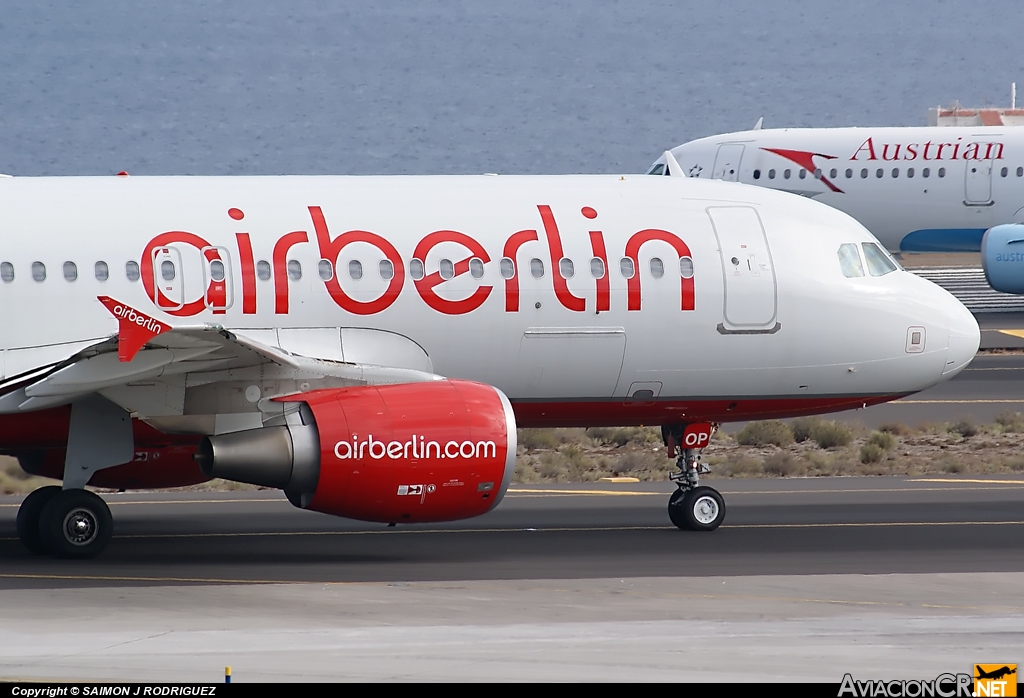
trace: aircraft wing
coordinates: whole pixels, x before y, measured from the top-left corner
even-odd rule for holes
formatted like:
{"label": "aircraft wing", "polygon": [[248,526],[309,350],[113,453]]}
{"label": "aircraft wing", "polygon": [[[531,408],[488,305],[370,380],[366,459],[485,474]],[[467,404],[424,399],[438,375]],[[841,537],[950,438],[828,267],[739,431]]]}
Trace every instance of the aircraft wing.
{"label": "aircraft wing", "polygon": [[[324,356],[315,355],[322,348],[314,341],[305,341],[307,356],[260,339],[268,334],[277,338],[276,331],[231,331],[210,323],[171,325],[104,295],[97,299],[118,319],[119,333],[88,346],[63,361],[9,381],[8,390],[0,399],[0,413],[31,411],[67,404],[96,392],[143,418],[180,416],[195,411],[206,414],[256,412],[275,397],[317,388],[420,382],[443,379],[433,373],[431,363],[424,350],[402,336],[373,330],[329,328],[326,335],[336,337],[336,346],[322,346]],[[228,389],[241,387],[241,401],[214,395],[218,386]],[[340,349],[347,338],[348,361]]]}

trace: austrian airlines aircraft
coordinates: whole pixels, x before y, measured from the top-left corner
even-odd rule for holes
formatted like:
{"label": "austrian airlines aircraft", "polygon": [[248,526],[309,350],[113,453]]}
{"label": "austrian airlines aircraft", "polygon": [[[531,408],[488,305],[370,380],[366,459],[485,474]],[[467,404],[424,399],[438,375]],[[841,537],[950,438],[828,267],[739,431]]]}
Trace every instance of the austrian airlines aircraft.
{"label": "austrian airlines aircraft", "polygon": [[782,193],[718,182],[641,176],[479,177],[13,178],[0,180],[0,284],[3,352],[0,388],[0,446],[28,471],[64,480],[28,495],[18,514],[18,536],[32,552],[84,558],[101,552],[112,535],[108,506],[83,487],[138,488],[179,486],[219,477],[280,488],[296,507],[389,524],[451,520],[487,513],[501,500],[514,472],[517,427],[662,424],[670,457],[681,451],[669,515],[679,527],[714,530],[726,514],[721,494],[698,484],[699,454],[718,422],[809,414],[876,404],[927,388],[959,372],[979,349],[979,328],[970,313],[946,291],[901,269],[862,226],[835,209]]}
{"label": "austrian airlines aircraft", "polygon": [[[1024,294],[1024,255],[1009,241],[1024,242],[1024,228],[1012,225],[1009,230],[997,228],[1001,224],[1024,224],[1024,129],[1012,127],[903,127],[883,128],[760,129],[701,138],[670,150],[682,173],[692,177],[737,181],[804,195],[848,213],[862,223],[892,252],[984,251],[982,261],[994,289]],[[667,174],[671,169],[663,155],[649,170],[648,174]],[[995,229],[986,239],[986,230]]]}

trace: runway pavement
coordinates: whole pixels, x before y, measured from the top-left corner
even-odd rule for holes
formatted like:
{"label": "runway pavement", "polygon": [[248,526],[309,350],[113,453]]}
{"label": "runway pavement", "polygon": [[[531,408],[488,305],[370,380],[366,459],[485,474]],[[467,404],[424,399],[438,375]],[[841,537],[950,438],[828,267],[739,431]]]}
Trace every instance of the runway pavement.
{"label": "runway pavement", "polygon": [[1018,661],[1024,657],[1024,555],[1024,477],[965,478],[939,477],[711,481],[727,495],[726,525],[711,534],[677,531],[665,519],[668,483],[515,486],[497,510],[482,518],[438,526],[385,528],[295,510],[277,492],[107,495],[118,527],[109,550],[95,561],[77,562],[29,557],[13,539],[17,497],[0,498],[0,677],[73,678],[216,681],[230,664],[236,680],[721,680],[838,680],[849,670],[859,678],[930,678],[942,671],[967,671],[975,661]]}

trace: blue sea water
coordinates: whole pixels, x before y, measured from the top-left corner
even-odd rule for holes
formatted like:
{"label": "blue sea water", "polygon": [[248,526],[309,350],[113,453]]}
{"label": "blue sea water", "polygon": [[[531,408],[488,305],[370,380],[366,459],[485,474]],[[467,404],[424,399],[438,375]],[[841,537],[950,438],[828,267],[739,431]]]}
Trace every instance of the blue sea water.
{"label": "blue sea water", "polygon": [[969,105],[1008,102],[1010,81],[1019,80],[1024,94],[1024,4],[1017,0],[934,0],[930,2],[794,0],[675,1],[568,0],[363,2],[180,0],[161,2],[98,0],[85,3],[0,1],[0,171],[20,175],[110,174],[124,169],[133,174],[421,173],[551,173],[641,171],[664,149],[696,137],[749,127],[763,114],[767,126],[924,125],[928,107],[958,99]]}

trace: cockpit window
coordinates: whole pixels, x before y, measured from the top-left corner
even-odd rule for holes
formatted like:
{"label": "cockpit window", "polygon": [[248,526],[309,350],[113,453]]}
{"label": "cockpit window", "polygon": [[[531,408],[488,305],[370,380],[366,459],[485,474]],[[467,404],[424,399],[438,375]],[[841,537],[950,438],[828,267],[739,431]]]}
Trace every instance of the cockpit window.
{"label": "cockpit window", "polygon": [[897,270],[897,265],[874,243],[862,243],[864,255],[870,275],[875,276],[882,276]]}
{"label": "cockpit window", "polygon": [[856,243],[846,243],[841,245],[837,253],[841,269],[844,276],[848,278],[862,277],[865,275],[863,266]]}
{"label": "cockpit window", "polygon": [[665,172],[665,163],[657,163],[645,174],[652,175],[663,175]]}

